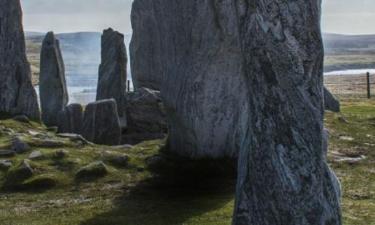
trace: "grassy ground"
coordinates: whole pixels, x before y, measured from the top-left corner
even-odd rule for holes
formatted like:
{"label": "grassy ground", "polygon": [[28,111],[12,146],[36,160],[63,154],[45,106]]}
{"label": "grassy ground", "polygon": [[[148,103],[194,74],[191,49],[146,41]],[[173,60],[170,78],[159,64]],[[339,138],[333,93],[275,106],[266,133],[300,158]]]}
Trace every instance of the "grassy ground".
{"label": "grassy ground", "polygon": [[[22,182],[20,191],[10,191],[4,188],[0,193],[0,222],[5,225],[77,225],[197,225],[229,225],[233,211],[235,182],[231,172],[233,168],[228,162],[192,162],[163,155],[163,140],[146,142],[129,149],[125,147],[118,148],[83,144],[79,141],[73,141],[56,137],[53,132],[46,132],[45,128],[35,123],[27,124],[4,119],[0,124],[0,130],[7,131],[0,133],[0,150],[9,147],[10,137],[6,128],[10,128],[32,146],[33,150],[40,150],[45,155],[42,159],[31,161],[36,174],[31,178]],[[342,114],[327,113],[326,125],[331,135],[329,161],[342,182],[344,225],[375,225],[375,215],[375,134],[375,101],[345,101]],[[105,176],[83,181],[75,178],[75,174],[82,167],[99,159],[107,165],[109,173]],[[128,155],[130,159],[128,167],[121,167],[113,163],[107,155]],[[29,183],[44,177],[49,177],[55,181],[55,185],[36,188]],[[50,140],[60,143],[59,147],[47,148],[38,139],[40,133],[47,134]],[[356,158],[363,155],[367,158],[357,163],[341,162],[336,156]],[[29,152],[9,159],[14,161],[14,169],[23,159],[28,157]],[[3,188],[8,178],[6,172],[0,172],[0,184]],[[57,159],[54,154],[63,148],[67,153],[66,157]],[[216,174],[212,173],[218,165],[223,169]],[[212,179],[201,179],[208,176]],[[175,165],[188,165],[183,167]]]}

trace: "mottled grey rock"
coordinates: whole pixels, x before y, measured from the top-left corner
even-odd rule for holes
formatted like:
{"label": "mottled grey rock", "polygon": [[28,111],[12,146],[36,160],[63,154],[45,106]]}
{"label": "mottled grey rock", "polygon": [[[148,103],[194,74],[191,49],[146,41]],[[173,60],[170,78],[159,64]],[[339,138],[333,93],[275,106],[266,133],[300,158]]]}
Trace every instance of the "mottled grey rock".
{"label": "mottled grey rock", "polygon": [[30,119],[40,121],[40,116],[36,93],[31,82],[31,73],[30,66],[26,58],[25,45],[25,40],[22,22],[22,12],[20,0],[0,0],[0,113],[11,116],[18,115],[27,115]]}
{"label": "mottled grey rock", "polygon": [[28,160],[25,159],[18,165],[16,169],[9,174],[8,173],[8,177],[10,177],[10,179],[7,179],[9,183],[10,180],[12,184],[17,184],[22,181],[27,179],[33,176],[34,172],[34,170],[31,166]]}
{"label": "mottled grey rock", "polygon": [[129,161],[130,159],[128,155],[122,154],[117,154],[109,152],[104,152],[104,153],[102,157],[104,161],[108,162],[113,165],[119,167],[126,167],[129,165]]}
{"label": "mottled grey rock", "polygon": [[[246,78],[246,87],[248,87],[249,120],[246,138],[242,143],[239,159],[238,183],[233,225],[240,225],[341,225],[341,221],[339,181],[328,166],[326,160],[326,140],[324,140],[323,119],[324,115],[323,60],[324,54],[320,28],[321,0],[270,1],[262,0],[232,1],[227,0],[217,4],[218,8],[237,18],[237,26],[243,54],[243,74]],[[220,17],[219,21],[226,21],[230,18]]]}
{"label": "mottled grey rock", "polygon": [[40,61],[40,71],[39,80],[40,99],[42,114],[42,119],[44,123],[48,126],[58,126],[58,113],[65,108],[68,102],[68,94],[66,85],[65,72],[65,68],[59,44],[59,41],[55,37],[53,32],[48,32],[43,41],[41,52]]}
{"label": "mottled grey rock", "polygon": [[30,123],[30,121],[28,117],[24,115],[20,115],[13,117],[13,120],[24,123]]}
{"label": "mottled grey rock", "polygon": [[12,161],[8,160],[0,160],[0,171],[6,171],[10,169],[13,165]]}
{"label": "mottled grey rock", "polygon": [[69,153],[67,150],[57,150],[54,155],[54,158],[58,159],[62,159],[66,157]]}
{"label": "mottled grey rock", "polygon": [[39,151],[35,151],[31,152],[28,158],[32,160],[37,160],[43,158],[43,154]]}
{"label": "mottled grey rock", "polygon": [[83,137],[92,142],[97,144],[112,145],[116,145],[120,144],[121,138],[121,130],[119,117],[118,115],[116,102],[113,98],[108,100],[103,100],[91,103],[86,107],[84,114],[84,120],[83,124],[82,133]]}
{"label": "mottled grey rock", "polygon": [[70,104],[61,111],[58,114],[58,124],[59,130],[57,130],[61,133],[72,133],[79,134],[81,131],[83,120],[83,107],[79,104]]}
{"label": "mottled grey rock", "polygon": [[[210,157],[216,158],[225,157],[236,157],[242,139],[246,132],[245,127],[247,123],[246,85],[242,64],[243,60],[239,41],[237,21],[233,4],[228,2],[198,1],[135,0],[133,3],[131,19],[132,19],[133,35],[130,50],[133,81],[136,88],[145,87],[160,90],[167,114],[169,131],[168,144],[169,150],[177,154],[193,158]],[[220,8],[221,4],[233,9],[228,10]]]}
{"label": "mottled grey rock", "polygon": [[16,155],[16,152],[12,150],[0,150],[0,158],[3,157],[12,157]]}
{"label": "mottled grey rock", "polygon": [[76,174],[76,179],[83,179],[100,177],[105,176],[108,172],[106,165],[101,161],[97,161],[99,162],[94,162],[78,170],[78,171]]}
{"label": "mottled grey rock", "polygon": [[99,78],[98,83],[96,100],[100,100],[114,98],[117,104],[117,108],[120,119],[125,122],[122,126],[126,126],[126,93],[127,71],[127,57],[126,48],[124,42],[124,35],[109,28],[103,32],[101,44],[101,63],[99,69]]}
{"label": "mottled grey rock", "polygon": [[327,88],[324,88],[324,101],[325,109],[334,112],[340,112],[340,103]]}
{"label": "mottled grey rock", "polygon": [[12,142],[12,146],[11,147],[13,151],[14,151],[18,154],[22,154],[31,150],[31,147],[25,142],[19,138],[18,137],[14,137],[16,138],[13,138]]}
{"label": "mottled grey rock", "polygon": [[80,135],[79,134],[65,133],[60,133],[56,135],[63,138],[69,138],[71,141],[76,142],[78,141],[83,143],[84,144],[94,144],[90,142]]}
{"label": "mottled grey rock", "polygon": [[168,128],[167,125],[167,121],[165,109],[160,97],[160,93],[161,92],[145,88],[138,88],[135,92],[131,92],[127,94],[127,132],[123,136],[123,142],[130,144],[136,144],[143,141],[148,140],[163,138],[167,132]]}
{"label": "mottled grey rock", "polygon": [[66,145],[63,141],[50,139],[51,138],[32,138],[32,145],[36,147],[47,148],[51,148],[64,147]]}

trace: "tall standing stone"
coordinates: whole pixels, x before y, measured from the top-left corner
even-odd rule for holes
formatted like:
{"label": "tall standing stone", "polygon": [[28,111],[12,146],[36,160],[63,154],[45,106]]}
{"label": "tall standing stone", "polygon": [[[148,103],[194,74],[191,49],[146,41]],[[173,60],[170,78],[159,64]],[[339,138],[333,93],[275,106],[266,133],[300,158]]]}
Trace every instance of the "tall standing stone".
{"label": "tall standing stone", "polygon": [[0,113],[12,116],[13,115],[25,115],[34,120],[40,120],[39,107],[38,108],[37,96],[31,82],[31,73],[30,66],[26,58],[25,45],[25,40],[22,22],[22,12],[20,0],[0,0]]}
{"label": "tall standing stone", "polygon": [[340,187],[336,177],[327,165],[326,158],[327,148],[323,126],[324,109],[323,96],[323,60],[324,54],[320,28],[321,0],[298,0],[292,1],[249,0],[236,2],[238,24],[242,48],[246,85],[249,89],[248,98],[250,107],[248,132],[242,146],[239,158],[239,169],[234,220],[233,225],[341,225],[340,198]]}
{"label": "tall standing stone", "polygon": [[215,158],[226,157],[236,157],[242,138],[246,132],[245,128],[247,118],[246,91],[245,81],[242,75],[242,56],[234,11],[219,8],[219,4],[232,5],[232,3],[224,3],[212,1],[197,1],[139,0],[134,0],[132,10],[132,17],[133,35],[131,45],[132,75],[135,86],[139,88],[143,86],[160,90],[163,102],[165,105],[169,126],[168,149],[177,154],[193,158],[211,157]]}
{"label": "tall standing stone", "polygon": [[119,117],[120,117],[122,121],[126,121],[126,98],[127,66],[127,56],[126,49],[124,41],[124,35],[109,28],[110,29],[105,30],[102,36],[102,40],[101,63],[99,69],[99,78],[97,91],[97,95],[96,99],[99,100],[109,99],[112,98],[116,100]]}
{"label": "tall standing stone", "polygon": [[[327,140],[323,127],[324,106],[323,99],[323,48],[320,29],[320,0],[298,0],[290,1],[268,0],[243,0],[239,1],[227,0],[216,1],[206,0],[200,1],[134,0],[132,13],[133,35],[131,54],[135,63],[146,67],[153,63],[161,68],[162,73],[154,75],[147,73],[142,74],[142,79],[135,73],[136,80],[152,80],[155,75],[160,82],[161,94],[165,104],[169,120],[170,134],[168,142],[170,150],[189,157],[216,157],[234,155],[240,148],[238,182],[234,220],[234,225],[341,225],[339,182],[326,163]],[[140,74],[145,70],[135,68]],[[155,42],[150,41],[151,34]],[[148,57],[144,62],[142,57]]]}
{"label": "tall standing stone", "polygon": [[68,94],[66,84],[65,73],[65,69],[63,60],[59,44],[59,42],[55,37],[53,32],[48,32],[43,41],[41,52],[40,63],[40,81],[39,85],[40,93],[40,98],[42,113],[42,119],[44,123],[48,126],[58,126],[58,113],[65,108],[68,102]]}

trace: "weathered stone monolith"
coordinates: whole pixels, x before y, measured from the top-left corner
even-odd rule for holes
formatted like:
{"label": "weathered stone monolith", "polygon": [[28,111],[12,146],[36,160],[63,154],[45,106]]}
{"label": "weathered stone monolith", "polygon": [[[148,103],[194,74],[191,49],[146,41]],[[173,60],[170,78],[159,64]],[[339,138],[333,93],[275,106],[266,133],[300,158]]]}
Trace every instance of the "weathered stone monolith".
{"label": "weathered stone monolith", "polygon": [[65,73],[65,69],[61,51],[60,49],[59,42],[55,37],[54,32],[48,32],[43,41],[41,52],[40,63],[40,81],[39,85],[40,95],[40,99],[42,114],[42,119],[44,123],[48,126],[58,126],[58,113],[65,108],[68,102],[68,94],[66,84]]}
{"label": "weathered stone monolith", "polygon": [[[267,0],[178,1],[158,0],[134,0],[132,14],[133,36],[131,51],[134,79],[137,87],[147,86],[154,80],[158,80],[161,93],[166,108],[170,131],[168,143],[170,150],[178,154],[194,158],[232,156],[240,149],[238,183],[233,225],[341,225],[339,182],[326,163],[327,140],[323,128],[324,105],[323,74],[323,48],[320,29],[321,0],[299,0],[289,1]],[[149,73],[147,69],[155,67],[155,74]]]}
{"label": "weathered stone monolith", "polygon": [[0,113],[6,116],[25,115],[33,120],[40,120],[40,116],[36,93],[31,82],[31,73],[30,66],[26,58],[25,45],[25,40],[22,22],[22,12],[20,0],[0,0]]}
{"label": "weathered stone monolith", "polygon": [[236,18],[233,10],[229,11],[218,8],[220,4],[232,5],[232,3],[217,3],[206,1],[195,1],[137,0],[133,2],[132,15],[133,36],[130,49],[133,81],[136,88],[145,87],[160,90],[167,114],[169,130],[168,145],[169,150],[180,155],[195,158],[210,157],[214,158],[227,157],[235,157],[241,144],[242,137],[246,133],[245,128],[247,118],[246,92],[245,81],[242,75],[242,57],[237,29]]}
{"label": "weathered stone monolith", "polygon": [[[126,49],[124,41],[124,35],[110,28],[103,31],[101,47],[101,62],[99,70],[99,78],[98,82],[97,95],[96,99],[99,100],[108,99],[112,98],[116,100],[118,113],[121,121],[126,121],[126,98],[127,66],[127,56]],[[126,123],[122,125],[126,127]]]}
{"label": "weathered stone monolith", "polygon": [[103,100],[91,103],[85,108],[83,125],[82,130],[82,136],[88,140],[97,144],[110,145],[119,145],[121,140],[121,130],[119,117],[118,115],[116,102],[113,98],[108,100]]}
{"label": "weathered stone monolith", "polygon": [[[237,9],[233,14],[237,17],[243,55],[243,65],[250,107],[248,132],[240,150],[238,181],[233,225],[341,225],[340,198],[340,187],[337,179],[326,163],[327,145],[326,135],[323,129],[324,106],[323,69],[323,60],[324,54],[320,28],[321,0],[298,0],[292,1],[249,0],[233,3]],[[229,0],[218,4],[225,8],[224,2],[234,2]]]}

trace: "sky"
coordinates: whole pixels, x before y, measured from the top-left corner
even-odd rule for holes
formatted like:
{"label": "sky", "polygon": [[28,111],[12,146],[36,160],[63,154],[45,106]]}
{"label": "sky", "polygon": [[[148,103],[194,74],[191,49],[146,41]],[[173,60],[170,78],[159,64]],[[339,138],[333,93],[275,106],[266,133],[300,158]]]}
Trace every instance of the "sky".
{"label": "sky", "polygon": [[[111,27],[124,33],[131,33],[130,17],[131,5],[132,0],[21,0],[23,5],[25,30],[30,31],[47,31],[52,30],[59,33],[64,32],[89,31],[101,31],[106,28]],[[373,25],[375,20],[375,0],[323,0],[323,7],[322,28],[324,32],[346,34],[375,34],[375,26]]]}

